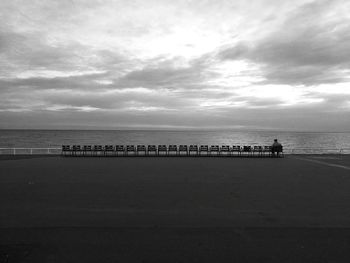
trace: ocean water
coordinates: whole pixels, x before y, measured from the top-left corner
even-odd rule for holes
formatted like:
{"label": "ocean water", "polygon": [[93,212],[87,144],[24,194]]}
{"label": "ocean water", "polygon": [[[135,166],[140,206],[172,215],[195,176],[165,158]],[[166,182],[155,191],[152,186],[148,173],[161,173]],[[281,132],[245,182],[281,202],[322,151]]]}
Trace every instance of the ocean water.
{"label": "ocean water", "polygon": [[272,145],[273,139],[277,138],[283,144],[285,152],[304,153],[338,153],[341,149],[343,153],[350,153],[350,132],[342,133],[317,132],[253,131],[148,131],[142,131],[136,130],[128,131],[98,130],[0,130],[0,148],[29,148],[42,147],[49,148],[60,147],[64,144],[70,144],[91,145],[98,144],[102,145],[113,144],[135,144],[156,144],[179,144],[216,145]]}

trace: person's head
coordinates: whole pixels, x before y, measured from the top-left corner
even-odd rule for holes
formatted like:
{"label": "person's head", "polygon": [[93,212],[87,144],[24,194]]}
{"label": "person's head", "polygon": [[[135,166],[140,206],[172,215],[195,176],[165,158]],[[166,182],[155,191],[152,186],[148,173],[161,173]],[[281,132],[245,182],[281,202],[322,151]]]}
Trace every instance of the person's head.
{"label": "person's head", "polygon": [[275,139],[274,138],[274,142],[277,142],[279,140]]}

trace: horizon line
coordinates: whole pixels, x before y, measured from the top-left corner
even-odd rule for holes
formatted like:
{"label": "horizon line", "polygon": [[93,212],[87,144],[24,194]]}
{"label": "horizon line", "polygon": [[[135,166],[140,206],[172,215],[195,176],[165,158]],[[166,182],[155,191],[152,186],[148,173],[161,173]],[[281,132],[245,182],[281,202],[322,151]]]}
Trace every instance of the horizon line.
{"label": "horizon line", "polygon": [[251,132],[286,132],[309,133],[350,133],[348,130],[342,131],[333,131],[327,130],[323,131],[317,130],[318,131],[310,130],[302,130],[274,129],[270,129],[256,128],[258,129],[250,128],[239,128],[241,129],[233,128],[158,128],[105,128],[98,128],[93,128],[0,128],[0,131],[156,131],[173,132],[192,131],[215,132],[223,131],[240,132],[248,131]]}

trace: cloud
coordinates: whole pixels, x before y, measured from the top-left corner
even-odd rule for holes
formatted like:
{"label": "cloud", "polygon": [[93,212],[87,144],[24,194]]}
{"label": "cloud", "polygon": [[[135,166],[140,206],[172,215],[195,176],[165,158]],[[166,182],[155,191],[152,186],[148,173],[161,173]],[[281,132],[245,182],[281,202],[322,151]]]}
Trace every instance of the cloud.
{"label": "cloud", "polygon": [[226,48],[219,52],[218,57],[223,60],[248,60],[259,65],[262,71],[267,83],[272,83],[296,85],[314,85],[326,83],[330,83],[345,82],[349,81],[349,77],[350,64],[348,58],[350,55],[350,48],[349,44],[350,36],[350,20],[346,14],[350,9],[350,5],[341,1],[315,1],[301,6],[292,12],[283,23],[282,26],[264,38],[252,43],[246,42],[241,42],[232,47]]}
{"label": "cloud", "polygon": [[186,65],[177,66],[178,59],[174,58],[159,62],[153,66],[147,66],[139,70],[135,70],[128,73],[118,79],[116,84],[122,86],[129,86],[133,87],[142,86],[154,88],[160,87],[167,88],[182,86],[189,86],[204,82],[204,78],[203,71],[205,67],[202,63],[197,63],[192,62]]}
{"label": "cloud", "polygon": [[[0,109],[1,127],[20,127],[26,118],[29,126],[38,127],[133,127],[237,127],[311,128],[319,129],[325,117],[350,116],[348,84],[349,80],[349,20],[350,4],[343,0],[327,1],[294,1],[256,0],[253,5],[243,1],[139,1],[62,1],[32,1],[0,2],[2,13],[0,20]],[[339,120],[339,129],[350,127]],[[324,129],[332,127],[324,123]]]}

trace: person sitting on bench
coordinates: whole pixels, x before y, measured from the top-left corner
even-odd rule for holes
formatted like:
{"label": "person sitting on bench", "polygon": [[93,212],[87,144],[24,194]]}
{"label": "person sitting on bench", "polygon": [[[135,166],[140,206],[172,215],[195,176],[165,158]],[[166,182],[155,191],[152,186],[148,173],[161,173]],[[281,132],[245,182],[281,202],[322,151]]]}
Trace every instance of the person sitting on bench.
{"label": "person sitting on bench", "polygon": [[281,143],[279,143],[277,139],[274,139],[274,143],[273,143],[271,148],[272,156],[276,156],[275,153],[277,153],[277,158],[279,155],[282,151],[282,147]]}

